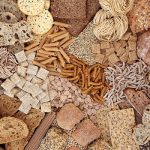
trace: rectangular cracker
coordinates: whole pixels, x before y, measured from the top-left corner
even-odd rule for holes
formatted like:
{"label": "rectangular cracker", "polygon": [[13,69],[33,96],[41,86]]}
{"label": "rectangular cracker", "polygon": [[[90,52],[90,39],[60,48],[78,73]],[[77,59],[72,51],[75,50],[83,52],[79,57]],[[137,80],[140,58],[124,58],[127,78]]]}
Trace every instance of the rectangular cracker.
{"label": "rectangular cracker", "polygon": [[139,149],[135,142],[133,138],[132,137],[132,129],[135,125],[135,119],[134,110],[131,108],[128,109],[117,110],[111,111],[109,112],[108,119],[110,131],[111,140],[113,148],[116,149],[120,150],[123,149],[129,149],[133,148],[135,150]]}

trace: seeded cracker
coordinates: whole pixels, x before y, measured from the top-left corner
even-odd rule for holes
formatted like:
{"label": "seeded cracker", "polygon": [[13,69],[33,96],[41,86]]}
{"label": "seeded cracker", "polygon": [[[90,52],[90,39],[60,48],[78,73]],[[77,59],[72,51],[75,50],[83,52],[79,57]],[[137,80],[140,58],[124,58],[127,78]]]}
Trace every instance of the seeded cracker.
{"label": "seeded cracker", "polygon": [[117,110],[109,112],[109,114],[108,118],[110,130],[111,140],[113,148],[118,149],[116,150],[127,149],[134,150],[138,150],[139,148],[136,144],[133,138],[132,137],[132,129],[135,125],[135,121],[134,110],[132,108],[128,108],[130,109]]}

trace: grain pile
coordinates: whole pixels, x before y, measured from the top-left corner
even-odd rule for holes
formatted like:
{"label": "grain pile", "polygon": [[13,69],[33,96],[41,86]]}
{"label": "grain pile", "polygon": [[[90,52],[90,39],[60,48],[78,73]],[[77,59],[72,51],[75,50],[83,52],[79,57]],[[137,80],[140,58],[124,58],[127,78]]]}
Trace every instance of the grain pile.
{"label": "grain pile", "polygon": [[147,75],[149,68],[144,62],[140,61],[135,63],[131,65],[128,65],[124,63],[117,65],[114,66],[114,69],[113,67],[109,67],[105,69],[106,80],[107,80],[110,86],[112,86],[112,89],[108,91],[104,97],[105,100],[108,105],[112,104],[113,103],[117,103],[121,101],[125,98],[124,92],[123,92],[127,87],[146,91],[146,95],[147,93],[149,96],[150,86],[149,84]]}

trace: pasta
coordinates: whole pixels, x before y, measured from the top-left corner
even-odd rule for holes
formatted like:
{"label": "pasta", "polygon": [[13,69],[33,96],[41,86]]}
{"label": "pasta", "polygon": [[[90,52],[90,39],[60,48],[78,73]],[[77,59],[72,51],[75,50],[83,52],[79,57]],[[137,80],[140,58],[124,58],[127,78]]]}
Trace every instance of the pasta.
{"label": "pasta", "polygon": [[132,9],[134,2],[134,0],[99,0],[99,2],[101,6],[104,10],[107,10],[112,14],[116,16],[117,15],[126,14]]}
{"label": "pasta", "polygon": [[126,16],[127,15],[114,16],[109,12],[102,9],[100,10],[99,10],[95,16],[93,21],[95,25],[95,26],[93,30],[94,35],[100,40],[109,41],[115,41],[120,40],[126,31],[127,31],[128,27],[128,20]]}

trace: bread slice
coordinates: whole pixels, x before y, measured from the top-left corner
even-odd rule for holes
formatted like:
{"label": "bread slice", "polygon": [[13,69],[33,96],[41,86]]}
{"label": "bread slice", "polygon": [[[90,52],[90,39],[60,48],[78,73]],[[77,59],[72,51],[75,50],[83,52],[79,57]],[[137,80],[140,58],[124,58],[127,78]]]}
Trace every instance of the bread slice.
{"label": "bread slice", "polygon": [[31,109],[29,113],[27,114],[25,114],[21,112],[20,111],[15,114],[14,117],[22,120],[26,123],[29,129],[29,133],[27,137],[23,139],[16,141],[11,142],[6,144],[6,150],[23,150],[29,140],[32,136],[35,130],[39,125],[41,121],[44,117],[44,113],[40,112],[40,110],[35,109]]}
{"label": "bread slice", "polygon": [[27,137],[27,136],[29,132],[27,125],[21,120],[13,117],[3,117],[5,118],[1,118],[0,121],[0,144],[6,143],[22,139],[26,137]]}
{"label": "bread slice", "polygon": [[18,100],[14,98],[12,98],[8,96],[4,95],[0,95],[0,117],[11,116],[15,114],[18,110],[18,109],[21,104],[22,103]]}

